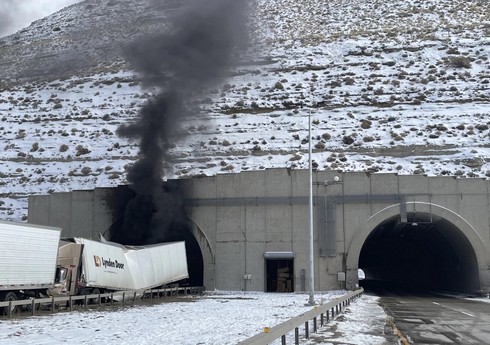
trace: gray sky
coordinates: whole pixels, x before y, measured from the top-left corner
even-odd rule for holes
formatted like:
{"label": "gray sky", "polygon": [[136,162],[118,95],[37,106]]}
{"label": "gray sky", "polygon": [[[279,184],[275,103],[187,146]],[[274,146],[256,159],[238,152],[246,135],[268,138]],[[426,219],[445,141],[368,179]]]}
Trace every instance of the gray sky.
{"label": "gray sky", "polygon": [[14,33],[19,30],[30,25],[30,23],[36,20],[47,16],[69,5],[83,1],[81,0],[0,0],[0,37],[2,37]]}

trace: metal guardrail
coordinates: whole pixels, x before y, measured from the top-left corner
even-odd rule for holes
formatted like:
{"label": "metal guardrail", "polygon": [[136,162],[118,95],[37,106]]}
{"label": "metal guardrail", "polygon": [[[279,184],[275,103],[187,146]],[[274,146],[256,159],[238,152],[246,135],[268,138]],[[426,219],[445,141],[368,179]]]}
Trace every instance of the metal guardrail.
{"label": "metal guardrail", "polygon": [[20,315],[29,315],[33,316],[43,307],[53,313],[57,311],[71,311],[76,307],[81,306],[86,309],[90,305],[101,305],[110,306],[115,305],[119,306],[124,305],[134,305],[138,299],[146,299],[151,300],[169,296],[203,294],[204,287],[173,287],[169,288],[142,290],[137,291],[131,290],[86,295],[66,296],[43,298],[39,298],[0,302],[0,308],[8,307],[8,312],[6,316],[10,318],[19,313],[11,312],[16,308],[23,307],[30,312]]}
{"label": "metal guardrail", "polygon": [[358,297],[363,293],[364,289],[360,288],[341,297],[322,305],[315,306],[312,310],[306,312],[294,318],[284,322],[271,328],[264,328],[264,331],[239,343],[239,345],[266,345],[280,338],[283,345],[286,345],[286,335],[294,330],[295,344],[299,345],[299,330],[300,326],[304,325],[305,334],[305,338],[308,339],[310,330],[309,322],[313,321],[313,332],[316,333],[318,328],[318,317],[320,317],[320,327],[336,317],[353,300]]}

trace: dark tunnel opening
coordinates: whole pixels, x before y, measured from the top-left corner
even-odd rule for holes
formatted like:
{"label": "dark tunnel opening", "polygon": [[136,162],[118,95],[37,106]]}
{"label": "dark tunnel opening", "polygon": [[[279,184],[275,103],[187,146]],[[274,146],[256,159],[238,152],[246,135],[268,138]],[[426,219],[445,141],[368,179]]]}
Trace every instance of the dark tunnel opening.
{"label": "dark tunnel opening", "polygon": [[428,214],[418,214],[410,214],[406,222],[401,223],[399,217],[388,219],[373,230],[366,240],[361,250],[359,260],[359,268],[364,271],[365,278],[358,283],[367,290],[400,290],[425,292],[442,291],[465,293],[477,293],[479,287],[478,266],[474,250],[464,234],[455,225],[444,219]]}
{"label": "dark tunnel opening", "polygon": [[[135,192],[128,186],[118,186],[114,191],[112,197],[108,202],[113,213],[113,222],[109,229],[110,236],[109,240],[118,243],[126,245],[141,245],[167,242],[184,241],[186,250],[187,262],[189,277],[187,280],[179,282],[180,285],[197,286],[203,286],[204,280],[203,274],[204,268],[203,258],[201,250],[197,241],[192,233],[192,222],[188,221],[185,211],[185,207],[183,207],[184,217],[185,221],[180,220],[171,221],[164,234],[152,234],[151,238],[147,236],[147,229],[142,229],[140,234],[129,233],[124,226],[123,222],[128,203],[135,200]],[[178,186],[173,185],[175,182],[165,182],[162,188],[173,189],[178,189]]]}
{"label": "dark tunnel opening", "polygon": [[178,232],[174,232],[171,236],[167,237],[167,242],[181,241],[185,241],[186,252],[189,277],[187,281],[181,283],[181,285],[196,286],[203,286],[204,283],[203,274],[204,267],[202,254],[198,243],[191,232],[191,229],[186,228]]}

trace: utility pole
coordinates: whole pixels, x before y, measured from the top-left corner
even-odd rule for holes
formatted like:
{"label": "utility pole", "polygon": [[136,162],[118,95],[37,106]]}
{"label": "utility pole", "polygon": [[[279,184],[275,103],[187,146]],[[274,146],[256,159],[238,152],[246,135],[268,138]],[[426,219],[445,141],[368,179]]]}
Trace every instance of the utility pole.
{"label": "utility pole", "polygon": [[309,296],[308,305],[315,305],[314,296],[314,254],[313,250],[314,246],[313,225],[313,193],[312,162],[312,147],[311,124],[311,108],[308,115],[308,119],[309,151],[309,259],[308,263],[309,279]]}

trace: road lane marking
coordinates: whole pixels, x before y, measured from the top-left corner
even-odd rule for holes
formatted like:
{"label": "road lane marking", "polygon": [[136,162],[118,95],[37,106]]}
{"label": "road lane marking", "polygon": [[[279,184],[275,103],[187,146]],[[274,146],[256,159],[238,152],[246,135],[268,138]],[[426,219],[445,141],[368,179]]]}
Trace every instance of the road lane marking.
{"label": "road lane marking", "polygon": [[475,315],[462,311],[446,306],[442,305],[441,304],[436,302],[431,302],[434,304],[451,310],[457,312],[459,312],[466,315],[471,317],[475,317]]}

